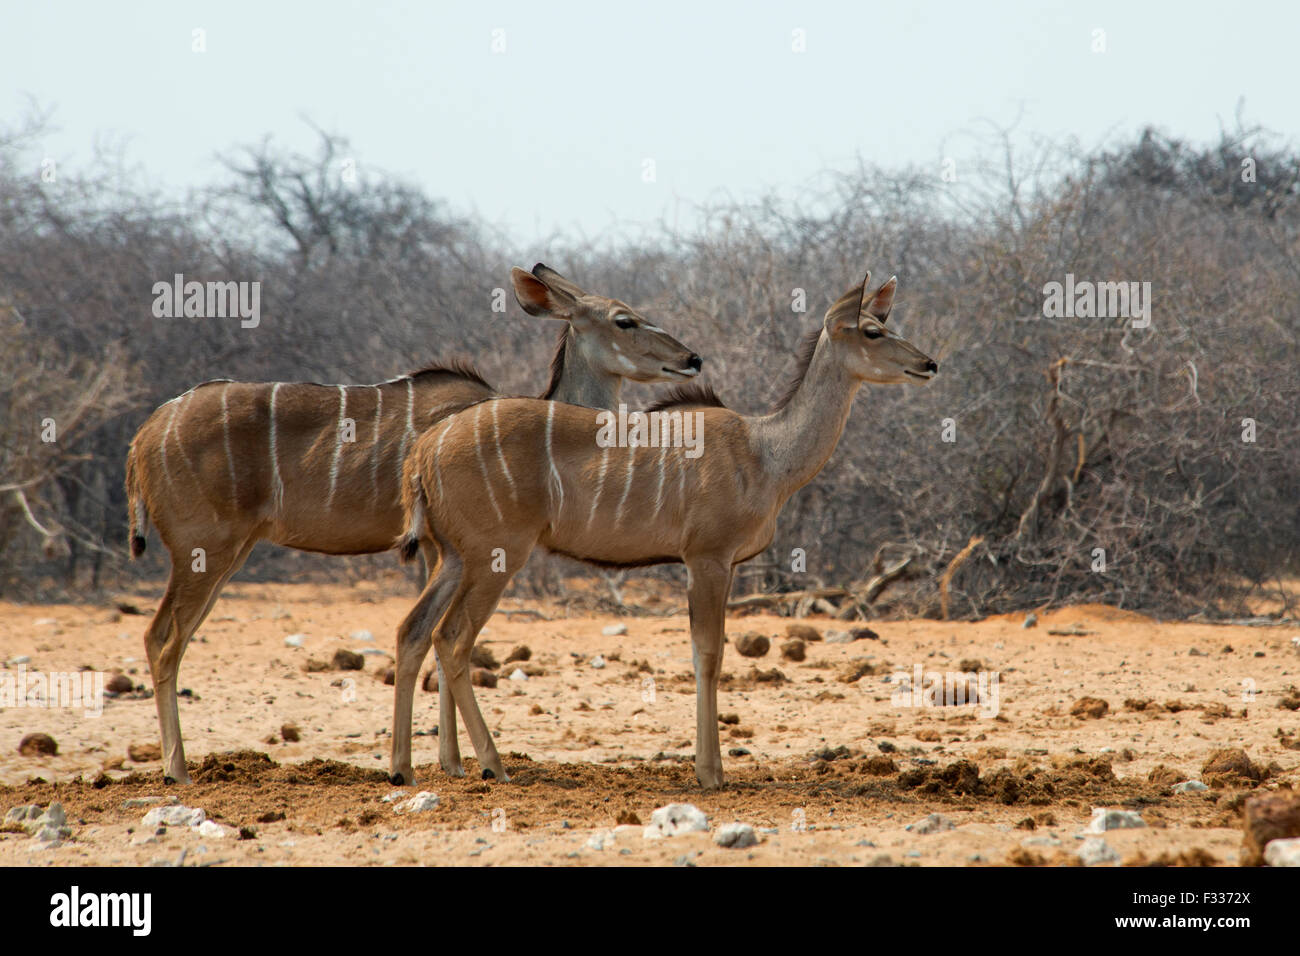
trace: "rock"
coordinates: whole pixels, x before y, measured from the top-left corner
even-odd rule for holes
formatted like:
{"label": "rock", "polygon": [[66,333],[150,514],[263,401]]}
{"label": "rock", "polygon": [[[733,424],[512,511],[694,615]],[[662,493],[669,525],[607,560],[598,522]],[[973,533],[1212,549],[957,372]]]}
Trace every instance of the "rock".
{"label": "rock", "polygon": [[281,738],[286,742],[299,742],[301,739],[301,732],[299,727],[293,722],[283,724],[280,730]]}
{"label": "rock", "polygon": [[869,627],[862,626],[850,629],[849,633],[852,641],[865,640],[880,640],[879,634]]}
{"label": "rock", "polygon": [[1092,809],[1092,818],[1083,832],[1093,834],[1101,833],[1111,830],[1147,827],[1147,825],[1138,812],[1096,807]]}
{"label": "rock", "polygon": [[1094,866],[1109,863],[1119,862],[1120,858],[1119,854],[1101,837],[1092,837],[1085,839],[1076,854],[1084,866]]}
{"label": "rock", "polygon": [[28,820],[35,821],[42,813],[41,806],[34,805],[24,805],[12,808],[6,813],[5,824],[18,824],[26,827]]}
{"label": "rock", "polygon": [[391,686],[395,685],[395,668],[390,666],[390,667],[385,668],[379,676],[382,683],[387,686]]}
{"label": "rock", "polygon": [[284,642],[285,646],[294,648],[303,647],[307,635],[301,633],[297,633],[285,637]]}
{"label": "rock", "polygon": [[145,814],[142,820],[144,826],[155,827],[159,826],[180,827],[198,827],[206,820],[206,813],[201,809],[177,804],[168,806],[156,807]]}
{"label": "rock", "polygon": [[627,809],[619,812],[616,818],[616,823],[621,827],[635,827],[640,826],[642,822],[636,812],[629,809]]}
{"label": "rock", "polygon": [[509,680],[518,681],[526,681],[529,679],[527,674],[520,668],[515,668],[508,677]]}
{"label": "rock", "polygon": [[606,659],[601,655],[596,655],[590,662],[590,666],[595,669],[604,669],[607,665]]}
{"label": "rock", "polygon": [[[30,663],[31,659],[30,655],[20,655],[12,658],[7,662],[10,666],[20,666]],[[40,620],[35,623],[39,624]]]}
{"label": "rock", "polygon": [[426,791],[421,791],[411,798],[399,804],[395,808],[396,812],[416,813],[429,811],[435,809],[440,803],[440,799],[436,794]]}
{"label": "rock", "polygon": [[1032,613],[1028,613],[1021,625],[1023,629],[1028,629],[1036,626],[1038,620],[1036,614]]}
{"label": "rock", "polygon": [[387,803],[393,803],[406,797],[407,796],[407,792],[403,790],[395,790],[381,798],[381,801]]}
{"label": "rock", "polygon": [[1105,716],[1109,710],[1109,703],[1103,699],[1092,697],[1083,697],[1074,702],[1070,711],[1071,716],[1098,719]]}
{"label": "rock", "polygon": [[224,838],[229,835],[229,831],[224,827],[211,820],[205,820],[195,828],[199,836],[210,838]]}
{"label": "rock", "polygon": [[1058,837],[1053,834],[1045,834],[1045,835],[1030,837],[1021,841],[1021,845],[1025,847],[1046,847],[1048,848],[1061,846],[1062,841]]}
{"label": "rock", "polygon": [[362,670],[364,666],[364,657],[359,653],[345,649],[340,649],[335,652],[331,661],[331,666],[337,670]]}
{"label": "rock", "polygon": [[865,676],[870,676],[874,674],[876,668],[869,661],[861,659],[850,662],[843,668],[837,677],[839,681],[846,683],[853,683]]}
{"label": "rock", "polygon": [[740,849],[750,847],[758,844],[758,838],[752,826],[746,823],[734,822],[720,826],[713,836],[713,842],[722,847],[734,849]]}
{"label": "rock", "polygon": [[1224,748],[1213,752],[1203,765],[1201,771],[1202,779],[1211,784],[1216,778],[1222,782],[1233,782],[1234,778],[1244,781],[1258,782],[1262,777],[1260,770],[1253,764],[1245,751],[1239,748]]}
{"label": "rock", "polygon": [[131,693],[134,689],[134,684],[130,677],[124,674],[118,673],[111,676],[105,683],[105,691],[116,694]]}
{"label": "rock", "polygon": [[491,670],[496,670],[500,666],[494,655],[488,648],[476,645],[471,649],[470,659],[471,665],[475,667],[480,667]]}
{"label": "rock", "polygon": [[644,839],[653,839],[677,836],[685,833],[708,830],[707,816],[691,804],[670,804],[653,811],[651,818],[651,823],[645,827],[643,835]]}
{"label": "rock", "polygon": [[161,759],[161,747],[157,744],[133,744],[128,746],[127,751],[128,758],[134,762],[141,763],[146,762],[157,761]]}
{"label": "rock", "polygon": [[628,634],[628,627],[624,624],[615,624],[603,627],[601,632],[603,636],[622,636]]}
{"label": "rock", "polygon": [[1292,838],[1288,839],[1276,839],[1269,842],[1265,848],[1264,861],[1271,867],[1300,867],[1300,838]]}
{"label": "rock", "polygon": [[867,758],[861,762],[858,769],[862,772],[874,776],[887,776],[898,772],[898,768],[894,760],[883,754],[878,754]]}
{"label": "rock", "polygon": [[831,630],[824,633],[824,640],[829,644],[836,644],[849,643],[853,642],[853,637],[849,631]]}
{"label": "rock", "polygon": [[806,658],[806,643],[800,639],[791,639],[786,641],[781,645],[780,652],[783,659],[795,662],[803,662]]}
{"label": "rock", "polygon": [[427,692],[438,692],[439,688],[438,676],[436,668],[427,672],[424,676],[422,683],[423,690]]}
{"label": "rock", "polygon": [[920,820],[905,826],[905,830],[924,835],[951,830],[955,828],[955,822],[940,814],[932,813]]}
{"label": "rock", "polygon": [[590,836],[586,842],[587,848],[598,851],[603,851],[607,846],[611,845],[615,842],[616,838],[615,834],[609,831],[602,831]]}
{"label": "rock", "polygon": [[740,718],[737,713],[721,713],[718,718],[720,724],[727,725],[738,725],[740,722]]}
{"label": "rock", "polygon": [[349,636],[350,640],[370,642],[374,640],[374,634],[368,630],[363,629],[352,631]]}
{"label": "rock", "polygon": [[822,636],[820,631],[810,625],[801,623],[791,623],[786,626],[785,631],[786,635],[791,638],[802,640],[806,642],[818,642],[822,640]]}
{"label": "rock", "polygon": [[21,740],[18,747],[18,751],[21,755],[29,757],[46,756],[56,756],[58,752],[57,742],[50,735],[42,733],[26,734]]}
{"label": "rock", "polygon": [[1171,790],[1176,793],[1192,793],[1205,791],[1209,789],[1207,785],[1200,781],[1194,780],[1187,780],[1174,785]]}
{"label": "rock", "polygon": [[161,803],[165,800],[162,796],[145,796],[143,797],[125,799],[120,806],[124,810],[150,806]]}
{"label": "rock", "polygon": [[532,655],[531,649],[526,645],[518,645],[509,653],[505,659],[505,663],[520,662],[526,662],[530,660]]}
{"label": "rock", "polygon": [[769,652],[771,644],[768,637],[754,632],[745,632],[735,639],[735,646],[738,653],[743,657],[756,658],[765,656]]}
{"label": "rock", "polygon": [[1264,861],[1264,850],[1269,842],[1281,839],[1300,838],[1300,794],[1290,791],[1279,791],[1251,796],[1245,802],[1243,808],[1243,822],[1244,836],[1240,865],[1257,866]]}
{"label": "rock", "polygon": [[484,668],[474,668],[471,672],[470,679],[473,686],[489,688],[496,688],[498,681],[497,675],[491,671]]}

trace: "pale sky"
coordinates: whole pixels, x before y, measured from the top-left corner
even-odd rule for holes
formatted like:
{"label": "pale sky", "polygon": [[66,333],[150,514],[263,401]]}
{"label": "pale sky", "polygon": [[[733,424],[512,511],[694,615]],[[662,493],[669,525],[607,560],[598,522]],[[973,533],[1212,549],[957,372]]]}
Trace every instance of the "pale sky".
{"label": "pale sky", "polygon": [[[663,217],[689,225],[696,204],[722,198],[749,199],[772,187],[797,200],[821,171],[852,168],[858,157],[888,166],[914,163],[939,173],[944,156],[965,157],[988,121],[1007,125],[1020,116],[1018,137],[1075,137],[1086,147],[1131,134],[1148,121],[1179,137],[1209,141],[1245,99],[1247,115],[1294,142],[1298,131],[1296,37],[1300,35],[1300,4],[1181,2],[708,2],[341,2],[29,2],[0,0],[0,122],[16,122],[30,97],[54,111],[56,131],[39,145],[47,156],[74,166],[89,161],[95,142],[125,142],[127,159],[153,183],[177,194],[221,175],[213,154],[269,136],[286,148],[311,152],[317,139],[303,118],[351,140],[360,169],[376,167],[412,181],[461,212],[477,212],[526,244],[558,231],[570,239],[628,234]],[[206,30],[206,53],[192,52],[194,29]],[[1104,30],[1105,52],[1093,53],[1094,30]],[[647,159],[654,163],[654,182],[644,182]],[[794,52],[799,29],[807,50]]]}

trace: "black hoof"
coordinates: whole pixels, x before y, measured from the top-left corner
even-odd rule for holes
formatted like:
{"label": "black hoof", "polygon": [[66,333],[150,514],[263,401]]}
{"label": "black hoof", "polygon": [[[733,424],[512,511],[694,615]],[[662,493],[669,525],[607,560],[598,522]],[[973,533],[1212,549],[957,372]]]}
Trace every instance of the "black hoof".
{"label": "black hoof", "polygon": [[176,782],[176,780],[170,776],[164,775],[163,781],[165,785],[174,785]]}
{"label": "black hoof", "polygon": [[482,772],[482,779],[487,780],[495,779],[495,775],[492,770],[488,769],[484,769]]}
{"label": "black hoof", "polygon": [[400,786],[404,784],[404,779],[402,774],[398,773],[393,773],[389,778],[390,783],[396,786]]}

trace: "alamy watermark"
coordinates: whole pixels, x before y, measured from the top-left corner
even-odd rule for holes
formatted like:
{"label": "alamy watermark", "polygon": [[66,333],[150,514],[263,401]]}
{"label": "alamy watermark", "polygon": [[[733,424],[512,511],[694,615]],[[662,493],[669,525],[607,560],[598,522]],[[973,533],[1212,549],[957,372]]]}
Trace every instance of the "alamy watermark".
{"label": "alamy watermark", "polygon": [[105,676],[102,671],[52,672],[27,671],[26,665],[19,665],[16,669],[0,671],[0,710],[11,708],[83,708],[85,716],[99,718],[103,712]]}
{"label": "alamy watermark", "polygon": [[172,282],[160,281],[153,284],[154,300],[151,313],[157,318],[217,318],[238,317],[242,328],[256,328],[260,322],[260,281],[185,281],[183,273],[175,273]]}
{"label": "alamy watermark", "polygon": [[916,663],[912,673],[898,672],[891,675],[894,686],[891,702],[895,707],[936,707],[971,706],[978,707],[983,717],[997,717],[1000,707],[1000,671],[953,672],[925,671],[921,664]]}
{"label": "alamy watermark", "polygon": [[629,413],[626,405],[620,402],[617,413],[607,410],[600,411],[596,418],[599,429],[596,436],[597,447],[673,447],[686,448],[685,458],[698,458],[702,453],[704,424],[702,411],[667,410],[648,412],[634,411]]}
{"label": "alamy watermark", "polygon": [[1133,328],[1144,329],[1150,326],[1151,318],[1151,283],[1147,281],[1094,282],[1090,280],[1076,280],[1072,273],[1067,273],[1064,282],[1050,281],[1043,286],[1043,316],[1047,318],[1129,318]]}

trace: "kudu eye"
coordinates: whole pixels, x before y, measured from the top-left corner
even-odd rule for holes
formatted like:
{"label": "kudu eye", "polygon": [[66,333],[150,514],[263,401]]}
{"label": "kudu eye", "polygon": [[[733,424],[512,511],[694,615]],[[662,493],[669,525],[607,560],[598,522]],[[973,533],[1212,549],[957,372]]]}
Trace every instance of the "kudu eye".
{"label": "kudu eye", "polygon": [[877,329],[871,328],[862,329],[864,336],[870,339],[877,339],[882,337],[884,333]]}
{"label": "kudu eye", "polygon": [[634,320],[626,316],[620,316],[615,321],[617,326],[622,329],[628,329],[635,328],[637,324]]}

